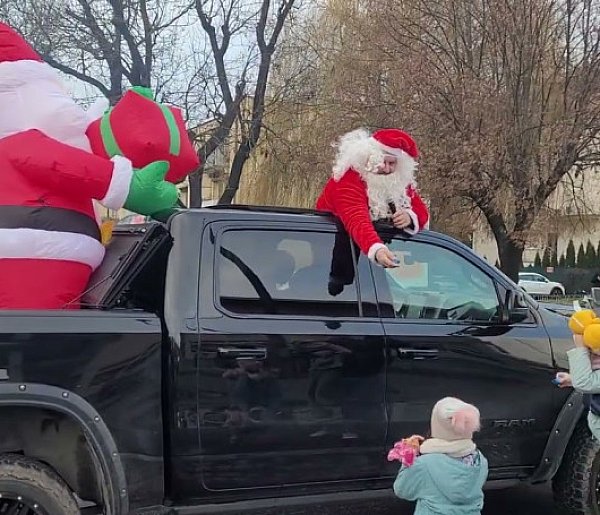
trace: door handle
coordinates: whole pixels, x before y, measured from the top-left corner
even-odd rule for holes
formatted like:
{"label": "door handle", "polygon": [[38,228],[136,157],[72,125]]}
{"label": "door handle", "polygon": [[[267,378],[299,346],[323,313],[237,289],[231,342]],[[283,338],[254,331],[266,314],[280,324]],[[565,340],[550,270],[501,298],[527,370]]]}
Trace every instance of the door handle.
{"label": "door handle", "polygon": [[437,349],[421,349],[401,348],[397,348],[397,354],[399,359],[421,360],[430,359],[437,359],[439,353]]}
{"label": "door handle", "polygon": [[230,348],[228,347],[219,347],[217,350],[220,357],[228,358],[241,359],[265,360],[267,357],[267,348],[263,347]]}

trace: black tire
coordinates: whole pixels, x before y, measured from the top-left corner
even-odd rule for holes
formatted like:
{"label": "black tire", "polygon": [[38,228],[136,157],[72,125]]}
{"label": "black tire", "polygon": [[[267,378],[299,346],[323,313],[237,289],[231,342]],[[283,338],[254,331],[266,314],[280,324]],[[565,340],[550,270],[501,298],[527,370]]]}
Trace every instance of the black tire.
{"label": "black tire", "polygon": [[584,419],[576,428],[568,445],[560,467],[553,481],[553,490],[555,502],[558,509],[557,513],[568,515],[600,515],[600,496],[598,488],[600,484],[600,443],[593,438]]}
{"label": "black tire", "polygon": [[559,288],[553,288],[550,294],[554,296],[559,296],[563,295],[563,291]]}
{"label": "black tire", "polygon": [[22,513],[40,513],[46,515],[79,515],[80,511],[75,497],[64,481],[49,467],[35,460],[19,455],[1,455],[0,460],[0,507],[0,512],[5,513],[13,505],[18,504],[28,509],[18,510]]}

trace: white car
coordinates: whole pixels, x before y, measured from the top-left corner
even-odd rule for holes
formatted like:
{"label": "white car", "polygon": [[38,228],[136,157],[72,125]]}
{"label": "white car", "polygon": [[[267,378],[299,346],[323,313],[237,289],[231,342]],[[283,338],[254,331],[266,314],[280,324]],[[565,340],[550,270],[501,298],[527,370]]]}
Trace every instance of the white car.
{"label": "white car", "polygon": [[535,295],[565,295],[565,287],[560,283],[551,281],[541,274],[524,272],[519,274],[519,286],[524,289],[527,293]]}

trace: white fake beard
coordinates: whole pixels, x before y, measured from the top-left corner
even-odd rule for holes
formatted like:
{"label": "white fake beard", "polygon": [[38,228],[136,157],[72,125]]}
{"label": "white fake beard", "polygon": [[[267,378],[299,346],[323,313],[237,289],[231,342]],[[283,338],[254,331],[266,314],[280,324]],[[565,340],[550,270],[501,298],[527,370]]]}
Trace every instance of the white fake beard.
{"label": "white fake beard", "polygon": [[406,192],[407,188],[412,182],[412,177],[408,178],[396,171],[389,175],[385,175],[367,172],[362,176],[367,185],[367,190],[371,219],[376,220],[389,217],[392,214],[388,205],[391,201],[395,204],[396,210],[407,209],[411,206],[410,200]]}

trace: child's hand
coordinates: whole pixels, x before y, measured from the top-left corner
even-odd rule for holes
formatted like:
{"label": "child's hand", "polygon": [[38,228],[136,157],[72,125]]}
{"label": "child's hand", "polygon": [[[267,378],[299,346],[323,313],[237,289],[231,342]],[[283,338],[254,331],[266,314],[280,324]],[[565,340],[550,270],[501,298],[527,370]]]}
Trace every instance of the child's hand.
{"label": "child's hand", "polygon": [[574,334],[573,336],[573,340],[576,347],[581,348],[585,347],[583,336],[578,334]]}
{"label": "child's hand", "polygon": [[419,435],[414,435],[395,443],[394,447],[390,450],[387,457],[388,461],[399,461],[403,466],[408,467],[412,466],[416,458],[419,454],[420,445],[424,438]]}
{"label": "child's hand", "polygon": [[572,387],[572,379],[570,375],[570,374],[563,372],[559,372],[556,376],[555,382],[559,388],[565,388]]}
{"label": "child's hand", "polygon": [[425,438],[420,435],[412,435],[412,436],[403,440],[406,444],[414,448],[417,453],[418,454],[420,450],[420,446],[425,439]]}

